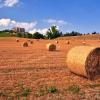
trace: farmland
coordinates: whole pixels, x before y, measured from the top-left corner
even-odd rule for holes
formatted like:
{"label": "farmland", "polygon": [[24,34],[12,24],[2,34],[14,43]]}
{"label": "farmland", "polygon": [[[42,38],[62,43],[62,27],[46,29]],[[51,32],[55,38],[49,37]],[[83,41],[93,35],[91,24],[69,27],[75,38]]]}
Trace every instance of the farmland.
{"label": "farmland", "polygon": [[[93,81],[91,81],[86,78],[78,76],[72,73],[67,69],[66,58],[67,53],[72,47],[77,46],[83,45],[90,46],[99,46],[100,48],[100,35],[94,35],[90,36],[84,36],[64,38],[57,38],[58,44],[56,44],[55,40],[41,40],[43,39],[38,40],[32,39],[33,43],[32,45],[28,42],[29,46],[28,47],[24,47],[22,46],[23,42],[28,41],[26,38],[20,38],[18,43],[16,40],[18,38],[13,37],[5,38],[1,37],[0,40],[0,96],[1,94],[0,100],[7,100],[9,97],[12,100],[17,100],[17,95],[19,99],[20,100],[24,100],[26,97],[26,100],[77,100],[99,100],[100,98],[100,78]],[[52,52],[51,52],[46,49],[46,44],[48,43],[53,43],[57,46],[57,50]],[[54,90],[58,90],[54,93],[50,92],[50,91],[51,86]],[[31,90],[27,92],[26,92],[25,91],[25,89]],[[29,94],[28,96],[21,94],[26,94],[30,93]],[[68,44],[65,42],[67,41],[71,42]],[[81,43],[85,41],[86,45]],[[24,92],[25,92],[25,93],[21,93]]]}

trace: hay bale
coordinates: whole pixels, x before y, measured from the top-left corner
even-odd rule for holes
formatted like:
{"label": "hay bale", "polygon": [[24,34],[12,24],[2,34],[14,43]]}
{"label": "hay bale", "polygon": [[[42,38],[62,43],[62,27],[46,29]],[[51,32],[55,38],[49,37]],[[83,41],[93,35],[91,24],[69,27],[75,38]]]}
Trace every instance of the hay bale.
{"label": "hay bale", "polygon": [[81,43],[84,45],[87,43],[84,41]]}
{"label": "hay bale", "polygon": [[33,41],[31,39],[30,44],[33,44]]}
{"label": "hay bale", "polygon": [[51,51],[55,51],[56,50],[56,46],[57,45],[53,44],[50,43],[46,45],[47,49],[47,50]]}
{"label": "hay bale", "polygon": [[70,42],[68,41],[66,41],[66,44],[70,44]]}
{"label": "hay bale", "polygon": [[78,46],[73,48],[68,52],[67,57],[67,66],[70,70],[70,71],[79,75],[85,76],[86,77],[92,80],[93,79],[94,79],[99,76],[100,76],[100,47],[96,47],[84,46]]}
{"label": "hay bale", "polygon": [[60,43],[57,41],[56,41],[55,40],[56,44]]}
{"label": "hay bale", "polygon": [[19,42],[19,39],[16,39],[16,42]]}
{"label": "hay bale", "polygon": [[23,45],[23,47],[28,47],[28,43],[26,42],[24,42]]}

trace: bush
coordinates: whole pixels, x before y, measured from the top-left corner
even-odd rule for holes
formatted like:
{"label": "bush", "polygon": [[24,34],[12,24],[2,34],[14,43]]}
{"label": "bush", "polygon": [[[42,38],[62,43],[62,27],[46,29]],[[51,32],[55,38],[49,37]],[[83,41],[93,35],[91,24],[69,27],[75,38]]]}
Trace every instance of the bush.
{"label": "bush", "polygon": [[36,32],[33,34],[33,38],[36,39],[44,39],[44,38],[43,34],[38,33],[40,32]]}
{"label": "bush", "polygon": [[29,38],[33,38],[32,34],[28,33],[26,33],[26,37]]}
{"label": "bush", "polygon": [[27,97],[29,95],[31,95],[29,94],[33,91],[29,88],[24,88],[23,91],[22,96]]}
{"label": "bush", "polygon": [[50,87],[47,89],[48,93],[56,93],[58,91],[56,87]]}
{"label": "bush", "polygon": [[38,90],[40,91],[37,91],[36,96],[38,96],[39,97],[47,94],[50,93],[54,94],[55,93],[59,91],[54,87],[48,87],[50,88],[46,87],[42,87]]}
{"label": "bush", "polygon": [[68,32],[63,35],[65,36],[78,36],[82,35],[82,34],[78,32],[72,31],[73,32]]}
{"label": "bush", "polygon": [[22,37],[22,34],[20,33],[16,33],[17,38],[18,37]]}

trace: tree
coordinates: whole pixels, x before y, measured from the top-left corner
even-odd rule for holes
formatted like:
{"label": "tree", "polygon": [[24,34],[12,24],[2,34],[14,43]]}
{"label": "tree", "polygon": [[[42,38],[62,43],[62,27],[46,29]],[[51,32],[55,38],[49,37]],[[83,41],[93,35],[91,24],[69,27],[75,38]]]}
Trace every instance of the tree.
{"label": "tree", "polygon": [[53,39],[61,36],[62,34],[62,32],[59,32],[59,31],[56,26],[51,26],[51,28],[49,28],[46,34],[46,38],[51,39]]}
{"label": "tree", "polygon": [[26,33],[26,37],[29,38],[33,38],[32,34],[28,33]]}
{"label": "tree", "polygon": [[16,36],[18,37],[22,37],[22,34],[21,33],[17,33]]}
{"label": "tree", "polygon": [[81,33],[73,31],[70,33],[72,36],[76,36],[81,35]]}
{"label": "tree", "polygon": [[45,36],[47,39],[53,39],[53,36],[51,32],[49,31],[48,30]]}
{"label": "tree", "polygon": [[44,38],[43,34],[38,33],[40,32],[36,32],[33,34],[33,38],[36,39],[44,39]]}
{"label": "tree", "polygon": [[97,32],[93,32],[92,34],[97,34]]}
{"label": "tree", "polygon": [[72,31],[73,32],[68,32],[65,34],[63,35],[66,36],[77,36],[82,35],[82,34],[78,32]]}

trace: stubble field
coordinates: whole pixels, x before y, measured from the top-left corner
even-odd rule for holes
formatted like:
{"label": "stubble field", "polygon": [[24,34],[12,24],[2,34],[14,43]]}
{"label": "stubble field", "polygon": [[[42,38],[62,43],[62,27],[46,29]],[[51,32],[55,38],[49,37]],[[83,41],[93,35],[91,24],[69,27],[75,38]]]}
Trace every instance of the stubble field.
{"label": "stubble field", "polygon": [[[66,58],[67,53],[72,47],[80,45],[84,45],[84,44],[81,43],[84,41],[87,43],[85,45],[94,46],[99,46],[100,48],[100,39],[79,39],[75,38],[63,39],[56,39],[60,43],[56,44],[56,40],[42,40],[41,39],[38,41],[33,39],[33,45],[28,42],[29,46],[28,47],[24,47],[22,46],[23,42],[28,41],[27,39],[18,39],[21,41],[17,42],[16,43],[16,38],[0,38],[0,100],[100,100],[100,78],[93,81],[91,81],[86,78],[78,76],[72,73],[67,69]],[[53,43],[57,45],[57,50],[53,52],[51,52],[46,49],[46,44],[48,43]],[[66,41],[70,40],[70,44],[67,44]],[[52,92],[52,87],[56,91]],[[69,89],[72,88],[74,89]]]}

